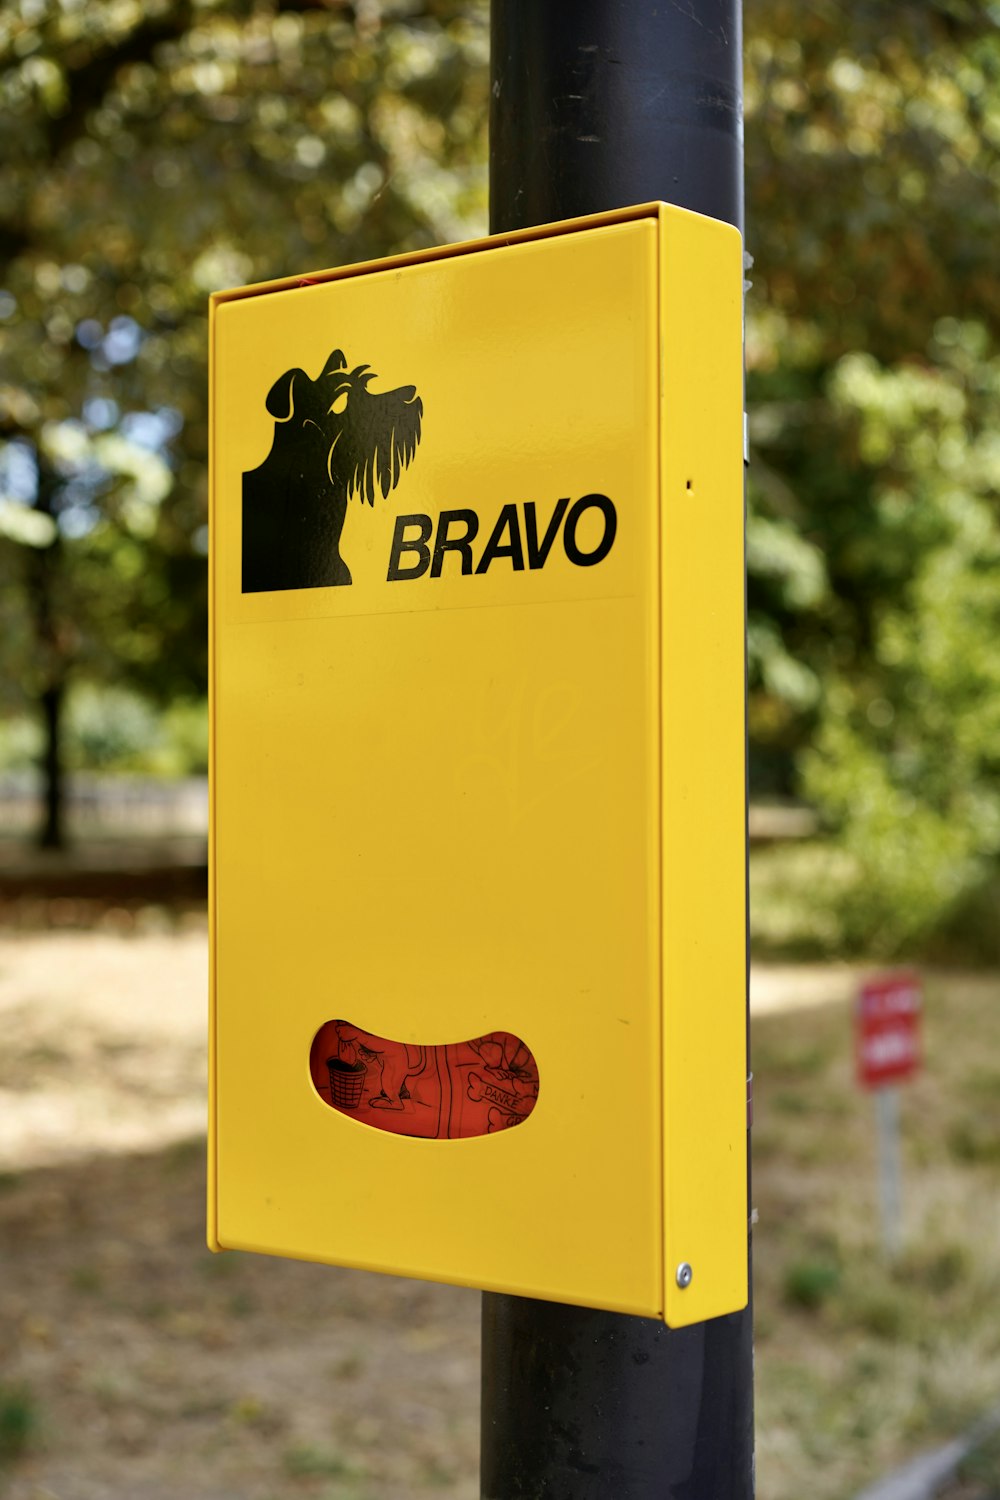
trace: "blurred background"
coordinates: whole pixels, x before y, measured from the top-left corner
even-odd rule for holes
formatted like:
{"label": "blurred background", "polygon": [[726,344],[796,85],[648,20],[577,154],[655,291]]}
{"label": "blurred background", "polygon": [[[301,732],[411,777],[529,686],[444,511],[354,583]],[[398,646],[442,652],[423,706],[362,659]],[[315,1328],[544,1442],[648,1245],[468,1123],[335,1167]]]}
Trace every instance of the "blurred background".
{"label": "blurred background", "polygon": [[[10,1],[0,14],[0,1373],[0,1494],[49,1500],[171,1495],[379,1500],[476,1494],[478,1299],[472,1293],[201,1251],[206,802],[207,296],[214,289],[466,238],[485,231],[488,8],[478,0]],[[845,1500],[894,1464],[956,1436],[1000,1402],[1000,366],[1000,7],[992,0],[745,0],[748,274],[750,748],[756,1117],[758,1457],[761,1493],[771,1500]],[[880,1248],[871,1101],[852,1084],[850,1012],[861,974],[900,959],[924,968],[926,1068],[903,1098],[905,1248],[891,1263]],[[1000,1492],[1000,1461],[979,1441],[948,1493],[974,1500]]]}

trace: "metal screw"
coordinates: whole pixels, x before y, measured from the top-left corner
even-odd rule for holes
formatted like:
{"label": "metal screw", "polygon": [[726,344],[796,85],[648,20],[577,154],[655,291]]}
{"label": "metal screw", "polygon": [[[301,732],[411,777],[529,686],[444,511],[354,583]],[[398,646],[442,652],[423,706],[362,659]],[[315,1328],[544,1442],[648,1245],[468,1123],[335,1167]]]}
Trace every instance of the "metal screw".
{"label": "metal screw", "polygon": [[693,1270],[691,1265],[686,1261],[680,1263],[676,1270],[676,1282],[679,1288],[683,1290],[690,1286],[693,1278]]}

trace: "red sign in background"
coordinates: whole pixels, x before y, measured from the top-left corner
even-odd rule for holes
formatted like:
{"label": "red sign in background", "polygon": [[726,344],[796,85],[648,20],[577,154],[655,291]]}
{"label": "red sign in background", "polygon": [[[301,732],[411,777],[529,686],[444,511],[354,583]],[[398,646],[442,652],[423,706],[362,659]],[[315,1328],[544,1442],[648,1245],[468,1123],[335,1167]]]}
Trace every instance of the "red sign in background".
{"label": "red sign in background", "polygon": [[922,1004],[922,988],[919,976],[911,971],[897,971],[875,977],[865,983],[859,993],[856,1015],[856,1056],[858,1080],[865,1088],[877,1088],[909,1078],[921,1066],[920,1019]]}

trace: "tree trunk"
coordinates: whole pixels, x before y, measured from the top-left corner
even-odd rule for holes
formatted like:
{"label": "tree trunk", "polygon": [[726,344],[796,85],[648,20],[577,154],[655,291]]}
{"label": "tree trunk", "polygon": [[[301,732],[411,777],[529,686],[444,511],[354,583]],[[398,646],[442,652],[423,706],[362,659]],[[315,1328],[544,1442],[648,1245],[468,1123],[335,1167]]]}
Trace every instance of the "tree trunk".
{"label": "tree trunk", "polygon": [[[62,733],[70,657],[65,629],[61,628],[56,600],[57,584],[62,558],[61,540],[57,529],[49,545],[30,550],[27,562],[27,585],[37,664],[38,700],[44,736],[44,744],[40,764],[43,780],[44,813],[35,838],[41,848],[63,848],[66,841]],[[35,449],[39,478],[35,509],[55,520],[58,477],[42,451]]]}
{"label": "tree trunk", "polygon": [[45,738],[41,761],[44,783],[44,811],[37,838],[40,848],[61,849],[65,844],[65,783],[62,759],[62,721],[66,690],[65,680],[61,679],[51,683],[41,692],[40,705]]}

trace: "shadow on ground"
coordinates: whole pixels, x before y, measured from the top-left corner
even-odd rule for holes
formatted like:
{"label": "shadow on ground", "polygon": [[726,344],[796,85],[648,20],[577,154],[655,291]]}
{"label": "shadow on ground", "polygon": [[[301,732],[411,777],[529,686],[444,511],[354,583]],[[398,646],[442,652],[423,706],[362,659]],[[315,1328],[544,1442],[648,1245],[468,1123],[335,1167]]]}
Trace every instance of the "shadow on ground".
{"label": "shadow on ground", "polygon": [[473,1497],[477,1492],[479,1297],[471,1292],[326,1267],[204,1250],[204,1144],[194,1138],[153,1153],[107,1156],[0,1177],[0,1496],[20,1500],[264,1500],[315,1495],[327,1500],[397,1500],[401,1496]]}

